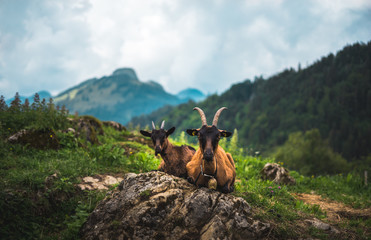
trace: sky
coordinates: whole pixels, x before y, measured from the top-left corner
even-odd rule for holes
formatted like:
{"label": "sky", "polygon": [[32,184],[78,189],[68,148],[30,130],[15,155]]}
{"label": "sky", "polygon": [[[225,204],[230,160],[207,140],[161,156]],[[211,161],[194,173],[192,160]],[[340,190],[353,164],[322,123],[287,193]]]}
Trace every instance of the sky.
{"label": "sky", "polygon": [[300,62],[302,69],[323,57],[341,50],[344,46],[358,42],[366,43],[371,40],[371,0],[244,0],[202,0],[21,0],[0,0],[0,95],[10,99],[17,91],[23,96],[29,96],[44,89],[55,95],[88,79],[110,75],[115,69],[125,67],[133,68],[141,81],[155,81],[163,85],[166,91],[174,94],[188,87],[198,88],[205,93],[222,93],[233,84],[249,79],[253,80],[257,76],[269,77],[291,67],[296,68]]}

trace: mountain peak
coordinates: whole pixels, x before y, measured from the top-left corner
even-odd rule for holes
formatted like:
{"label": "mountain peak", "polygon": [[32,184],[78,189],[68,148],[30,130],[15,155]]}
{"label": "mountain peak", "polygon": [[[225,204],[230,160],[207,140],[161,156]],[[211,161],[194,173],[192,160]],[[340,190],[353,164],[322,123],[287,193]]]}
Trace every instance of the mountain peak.
{"label": "mountain peak", "polygon": [[112,76],[114,76],[127,75],[130,79],[134,80],[138,80],[136,73],[132,68],[120,68],[116,70],[112,73]]}

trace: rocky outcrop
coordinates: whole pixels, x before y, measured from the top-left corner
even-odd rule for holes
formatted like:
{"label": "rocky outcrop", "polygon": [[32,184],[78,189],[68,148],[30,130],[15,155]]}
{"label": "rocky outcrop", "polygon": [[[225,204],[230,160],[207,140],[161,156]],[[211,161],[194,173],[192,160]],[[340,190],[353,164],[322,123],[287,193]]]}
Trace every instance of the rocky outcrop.
{"label": "rocky outcrop", "polygon": [[103,126],[102,122],[94,117],[92,116],[80,116],[82,117],[73,118],[69,118],[67,119],[71,122],[69,123],[75,128],[69,128],[64,132],[72,132],[75,136],[93,144],[100,144],[99,140],[98,139],[98,135],[104,135]]}
{"label": "rocky outcrop", "polygon": [[104,126],[112,127],[113,128],[118,131],[126,131],[126,127],[125,127],[121,124],[117,122],[113,121],[104,121],[102,122]]}
{"label": "rocky outcrop", "polygon": [[82,239],[255,239],[264,238],[270,230],[270,225],[253,219],[250,205],[243,199],[229,194],[225,194],[205,188],[197,188],[183,179],[160,172],[155,171],[136,175],[131,173],[125,175],[117,190],[99,204],[82,227],[80,232]]}
{"label": "rocky outcrop", "polygon": [[296,184],[296,180],[291,176],[289,175],[289,171],[285,168],[276,163],[267,163],[261,171],[262,178],[270,180],[278,184],[283,184],[292,185]]}
{"label": "rocky outcrop", "polygon": [[8,142],[12,144],[20,144],[28,146],[33,148],[40,149],[59,149],[60,145],[56,135],[54,131],[50,129],[40,130],[26,130],[24,129],[11,136],[7,139]]}

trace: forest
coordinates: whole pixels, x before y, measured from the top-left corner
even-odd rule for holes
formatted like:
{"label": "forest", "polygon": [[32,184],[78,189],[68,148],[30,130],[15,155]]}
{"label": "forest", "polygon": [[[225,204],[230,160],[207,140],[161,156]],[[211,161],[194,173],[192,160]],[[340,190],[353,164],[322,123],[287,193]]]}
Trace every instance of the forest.
{"label": "forest", "polygon": [[[287,69],[269,78],[257,77],[253,80],[246,80],[240,83],[233,85],[230,89],[219,95],[215,94],[210,96],[202,102],[190,102],[176,106],[166,106],[150,114],[137,117],[132,119],[130,125],[145,127],[152,121],[158,122],[164,120],[170,125],[176,126],[178,133],[189,128],[201,127],[197,113],[191,111],[196,105],[204,110],[209,119],[219,107],[224,106],[229,108],[221,117],[220,127],[230,131],[238,130],[240,147],[269,156],[274,157],[290,144],[290,138],[300,138],[305,141],[302,136],[306,136],[307,142],[311,142],[308,137],[313,136],[313,142],[320,141],[326,145],[331,153],[327,154],[331,160],[329,165],[310,170],[303,169],[303,173],[315,174],[341,172],[349,170],[362,165],[364,169],[371,165],[370,149],[371,135],[371,42],[366,43],[356,43],[345,47],[335,54],[329,54],[304,69],[299,64],[298,69]],[[292,164],[295,160],[288,159],[287,163],[297,170],[301,170],[297,165],[305,166],[308,162],[299,162]],[[326,171],[335,161],[339,165],[337,169]],[[313,155],[311,161],[316,161]],[[315,136],[309,132],[316,132]]]}

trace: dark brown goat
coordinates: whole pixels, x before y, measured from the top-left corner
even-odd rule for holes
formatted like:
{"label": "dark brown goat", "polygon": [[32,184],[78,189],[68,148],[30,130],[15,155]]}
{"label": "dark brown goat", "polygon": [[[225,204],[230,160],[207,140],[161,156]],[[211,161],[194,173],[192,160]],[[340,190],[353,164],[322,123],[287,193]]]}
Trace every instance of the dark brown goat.
{"label": "dark brown goat", "polygon": [[169,174],[180,177],[186,178],[187,176],[186,164],[190,161],[195,152],[195,149],[189,146],[185,145],[179,146],[175,146],[169,142],[168,137],[170,135],[175,131],[175,126],[167,130],[168,131],[164,130],[164,121],[163,121],[159,130],[155,130],[155,125],[152,120],[152,132],[141,130],[140,132],[143,136],[151,137],[155,148],[155,155],[161,154],[162,160],[157,170],[163,171]]}
{"label": "dark brown goat", "polygon": [[202,127],[198,129],[188,129],[187,133],[192,136],[198,136],[200,147],[187,165],[188,180],[198,186],[210,186],[210,182],[216,182],[217,186],[213,187],[219,189],[225,193],[233,192],[236,174],[234,161],[231,154],[225,152],[223,148],[218,145],[219,141],[221,137],[227,137],[231,136],[231,133],[224,130],[219,130],[217,127],[217,123],[221,112],[226,108],[224,107],[219,109],[215,114],[212,126],[208,126],[204,112],[200,108],[196,107],[193,109],[198,111],[201,117],[202,123]]}

